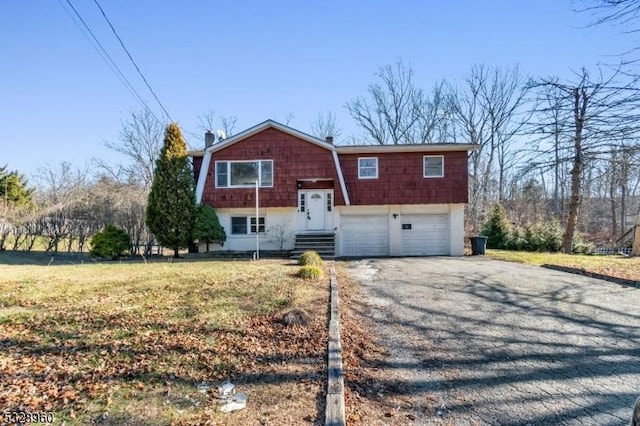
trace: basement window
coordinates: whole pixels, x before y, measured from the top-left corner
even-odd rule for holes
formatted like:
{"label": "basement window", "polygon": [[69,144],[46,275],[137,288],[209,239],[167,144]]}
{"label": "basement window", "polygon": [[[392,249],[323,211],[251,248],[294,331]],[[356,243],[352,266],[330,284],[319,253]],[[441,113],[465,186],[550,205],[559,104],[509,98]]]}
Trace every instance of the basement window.
{"label": "basement window", "polygon": [[[236,217],[231,217],[231,234],[235,235],[239,235],[256,234],[256,217],[244,216],[238,216]],[[265,233],[265,217],[258,217],[258,233]]]}

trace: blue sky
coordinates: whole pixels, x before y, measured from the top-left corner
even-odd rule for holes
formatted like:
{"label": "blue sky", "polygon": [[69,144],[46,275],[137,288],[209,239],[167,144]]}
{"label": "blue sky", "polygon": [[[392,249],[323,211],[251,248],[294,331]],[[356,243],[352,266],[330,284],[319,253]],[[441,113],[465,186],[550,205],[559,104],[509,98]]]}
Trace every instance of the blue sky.
{"label": "blue sky", "polygon": [[[359,132],[343,105],[348,101],[366,93],[367,86],[375,81],[375,70],[400,58],[414,66],[416,83],[429,91],[438,80],[460,81],[476,62],[492,66],[517,66],[529,76],[571,76],[571,69],[616,61],[611,55],[628,49],[630,40],[616,27],[585,28],[591,16],[573,12],[577,4],[568,0],[438,1],[235,1],[99,0],[106,13],[173,120],[179,122],[191,146],[202,146],[199,116],[213,109],[216,114],[238,116],[237,132],[270,118],[283,121],[292,113],[291,126],[306,132],[319,112],[334,111],[344,135]],[[3,59],[0,69],[0,164],[31,176],[42,166],[68,161],[79,166],[98,156],[115,163],[122,158],[103,147],[106,141],[117,142],[121,125],[133,109],[142,108],[96,52],[65,11],[66,0],[3,0],[0,6],[0,49]],[[70,0],[153,112],[160,117],[163,113],[133,68],[92,0]]]}

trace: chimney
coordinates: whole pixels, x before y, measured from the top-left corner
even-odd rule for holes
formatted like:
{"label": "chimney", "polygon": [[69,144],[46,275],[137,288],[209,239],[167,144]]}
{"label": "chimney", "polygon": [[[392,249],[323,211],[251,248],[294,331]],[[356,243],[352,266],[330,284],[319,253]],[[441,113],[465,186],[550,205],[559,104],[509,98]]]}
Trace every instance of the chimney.
{"label": "chimney", "polygon": [[327,143],[332,144],[333,144],[333,138],[334,140],[333,136],[327,136],[325,139]]}
{"label": "chimney", "polygon": [[214,144],[215,140],[215,136],[214,135],[211,131],[207,131],[205,134],[205,149],[209,147]]}

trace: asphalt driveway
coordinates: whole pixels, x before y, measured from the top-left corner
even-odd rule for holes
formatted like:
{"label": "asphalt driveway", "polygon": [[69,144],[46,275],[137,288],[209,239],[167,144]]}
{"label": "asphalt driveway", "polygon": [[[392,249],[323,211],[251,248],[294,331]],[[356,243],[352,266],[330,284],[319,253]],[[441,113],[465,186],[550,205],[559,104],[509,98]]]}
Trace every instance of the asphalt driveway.
{"label": "asphalt driveway", "polygon": [[391,354],[384,368],[389,387],[411,401],[402,409],[411,413],[402,419],[412,424],[501,425],[628,425],[634,399],[640,395],[640,289],[544,268],[491,260],[479,257],[443,258],[364,259],[349,263],[349,269],[364,286],[366,300],[372,305],[368,315],[373,319],[380,343]]}

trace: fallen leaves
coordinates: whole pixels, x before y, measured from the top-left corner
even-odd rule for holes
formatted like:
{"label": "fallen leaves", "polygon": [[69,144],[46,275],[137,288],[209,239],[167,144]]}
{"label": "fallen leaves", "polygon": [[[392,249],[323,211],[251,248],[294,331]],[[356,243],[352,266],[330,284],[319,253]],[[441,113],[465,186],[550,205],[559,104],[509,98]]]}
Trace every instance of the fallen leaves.
{"label": "fallen leaves", "polygon": [[80,412],[89,400],[104,398],[106,406],[111,404],[110,395],[123,386],[139,393],[154,385],[178,380],[196,383],[205,380],[221,380],[255,370],[259,364],[275,364],[298,358],[323,359],[326,349],[326,323],[318,317],[308,326],[284,326],[276,314],[257,315],[229,327],[216,329],[203,322],[174,322],[168,313],[121,312],[117,314],[100,312],[87,308],[56,309],[42,315],[8,321],[1,325],[0,384],[0,406],[9,411],[66,410],[68,414]]}

